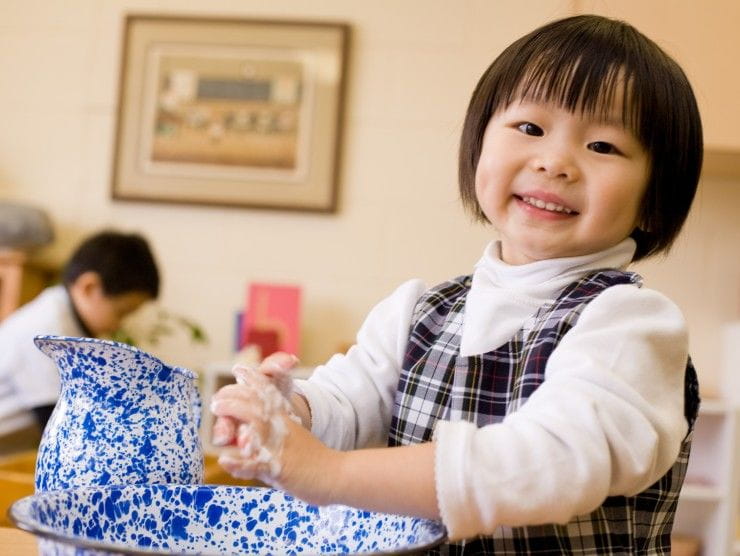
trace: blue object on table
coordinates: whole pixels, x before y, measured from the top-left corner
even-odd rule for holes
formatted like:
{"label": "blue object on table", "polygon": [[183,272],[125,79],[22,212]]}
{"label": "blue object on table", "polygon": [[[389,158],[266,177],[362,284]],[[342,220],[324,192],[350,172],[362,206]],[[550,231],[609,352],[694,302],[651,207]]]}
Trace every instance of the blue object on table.
{"label": "blue object on table", "polygon": [[42,538],[40,545],[41,554],[75,554],[79,556],[126,553],[161,554],[165,553],[200,554],[329,554],[422,553],[444,541],[446,534],[444,527],[435,521],[365,511],[343,506],[312,506],[275,489],[256,487],[189,485],[141,485],[121,487],[90,487],[38,493],[15,502],[8,513],[17,526]]}
{"label": "blue object on table", "polygon": [[99,339],[53,336],[37,336],[34,341],[38,348],[55,362],[60,373],[61,387],[60,397],[43,433],[37,456],[35,484],[37,492],[78,486],[168,483],[201,483],[203,479],[203,456],[199,434],[201,404],[195,374],[187,369],[170,366],[142,350],[122,343]]}

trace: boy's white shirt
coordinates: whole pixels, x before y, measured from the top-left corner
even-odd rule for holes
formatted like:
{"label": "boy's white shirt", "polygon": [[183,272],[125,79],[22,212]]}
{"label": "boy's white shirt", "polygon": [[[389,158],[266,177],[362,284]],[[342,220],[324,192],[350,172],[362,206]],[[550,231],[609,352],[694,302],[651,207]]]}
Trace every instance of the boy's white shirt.
{"label": "boy's white shirt", "polygon": [[[610,495],[636,495],[661,477],[674,463],[688,427],[683,413],[685,365],[688,354],[688,335],[684,318],[676,305],[658,291],[620,284],[609,288],[587,305],[576,324],[555,348],[545,368],[545,381],[520,409],[499,423],[480,428],[471,423],[439,421],[435,430],[435,479],[440,513],[451,540],[492,533],[498,525],[514,526],[568,521],[574,516],[595,510]],[[309,381],[296,381],[297,390],[306,397],[312,413],[312,432],[334,449],[352,449],[386,444],[402,360],[407,345],[413,307],[427,287],[417,279],[403,284],[371,311],[357,335],[357,343],[344,355],[336,355],[315,370]],[[461,356],[490,352],[510,339],[545,301],[555,299],[563,288],[592,270],[602,268],[627,268],[636,246],[629,238],[611,249],[592,255],[510,266],[500,260],[498,242],[490,244],[477,264],[465,306]]]}
{"label": "boy's white shirt", "polygon": [[35,347],[33,339],[36,334],[79,336],[85,335],[74,317],[69,296],[63,285],[57,285],[46,289],[34,299],[7,317],[0,325],[0,435],[9,433],[35,423],[35,419],[30,408],[54,404],[58,398],[60,386],[58,371],[53,361]]}

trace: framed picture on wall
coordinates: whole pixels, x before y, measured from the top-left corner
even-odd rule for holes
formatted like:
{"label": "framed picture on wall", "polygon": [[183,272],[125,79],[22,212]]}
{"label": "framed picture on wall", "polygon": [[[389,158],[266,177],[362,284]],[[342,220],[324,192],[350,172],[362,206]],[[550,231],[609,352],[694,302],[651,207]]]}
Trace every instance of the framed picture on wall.
{"label": "framed picture on wall", "polygon": [[114,199],[206,204],[330,212],[336,209],[344,88],[350,27],[343,23],[250,20],[128,15],[125,21],[111,192]]}

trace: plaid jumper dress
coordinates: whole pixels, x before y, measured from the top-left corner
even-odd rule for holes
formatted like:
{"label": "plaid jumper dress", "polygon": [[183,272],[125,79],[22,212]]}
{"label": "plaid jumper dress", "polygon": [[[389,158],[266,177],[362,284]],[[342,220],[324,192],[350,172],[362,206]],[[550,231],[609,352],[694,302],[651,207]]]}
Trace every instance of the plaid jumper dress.
{"label": "plaid jumper dress", "polygon": [[[614,270],[600,270],[592,273],[566,287],[555,301],[540,308],[506,344],[485,354],[466,357],[459,356],[464,303],[471,284],[471,276],[464,276],[442,284],[426,292],[418,302],[413,315],[409,341],[397,390],[389,436],[389,446],[395,446],[430,441],[437,420],[465,420],[481,426],[501,422],[506,415],[517,410],[543,381],[546,362],[559,341],[575,323],[586,305],[608,287],[619,284],[641,285],[641,279],[636,273]],[[569,523],[511,528],[500,526],[493,535],[442,546],[432,554],[491,554],[502,555],[525,554],[670,554],[670,534],[679,494],[687,466],[693,427],[699,405],[698,386],[695,370],[689,359],[685,377],[685,415],[690,426],[676,462],[666,474],[644,491],[632,497],[616,496],[607,498],[601,506],[591,513],[574,517]]]}

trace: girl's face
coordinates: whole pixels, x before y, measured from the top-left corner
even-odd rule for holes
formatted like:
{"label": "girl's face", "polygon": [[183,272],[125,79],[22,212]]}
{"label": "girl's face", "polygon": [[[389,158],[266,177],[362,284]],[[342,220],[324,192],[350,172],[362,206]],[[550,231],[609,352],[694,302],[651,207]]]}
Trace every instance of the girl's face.
{"label": "girl's face", "polygon": [[510,264],[523,264],[539,260],[590,254],[613,246],[629,236],[638,223],[638,215],[650,172],[649,156],[635,136],[623,126],[621,119],[621,103],[614,104],[608,121],[585,114],[574,113],[553,104],[524,100],[514,102],[494,115],[487,125],[475,177],[476,196],[482,211],[500,234],[503,260]]}

